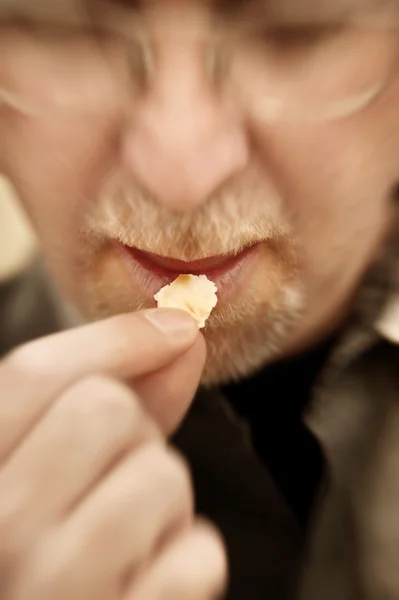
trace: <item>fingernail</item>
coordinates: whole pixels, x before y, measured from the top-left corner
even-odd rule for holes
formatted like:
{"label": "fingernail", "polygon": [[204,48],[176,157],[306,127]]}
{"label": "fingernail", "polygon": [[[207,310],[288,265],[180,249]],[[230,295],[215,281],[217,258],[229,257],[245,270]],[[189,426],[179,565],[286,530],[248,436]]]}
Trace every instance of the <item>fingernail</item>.
{"label": "fingernail", "polygon": [[186,312],[182,310],[168,309],[155,309],[151,310],[145,311],[145,318],[153,324],[158,329],[163,333],[171,336],[185,339],[189,338],[193,338],[198,331],[197,325],[194,319]]}

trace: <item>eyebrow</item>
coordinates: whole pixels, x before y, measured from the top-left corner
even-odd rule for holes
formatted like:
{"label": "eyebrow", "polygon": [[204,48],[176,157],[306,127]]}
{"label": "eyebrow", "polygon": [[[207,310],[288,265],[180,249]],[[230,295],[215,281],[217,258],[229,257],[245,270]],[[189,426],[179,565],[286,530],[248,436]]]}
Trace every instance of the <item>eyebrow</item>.
{"label": "eyebrow", "polygon": [[[394,21],[399,24],[399,0],[204,0],[211,4],[217,12],[244,20],[260,17],[272,25],[312,25],[342,22],[346,19],[368,11],[383,12],[388,8],[398,19]],[[76,9],[84,5],[89,6],[96,4],[97,0],[31,0],[0,0],[0,20],[17,17],[38,20],[72,23],[82,18],[83,13]],[[105,3],[121,9],[130,9],[140,10],[143,5],[143,0],[101,0]]]}
{"label": "eyebrow", "polygon": [[272,23],[309,23],[338,22],[357,15],[371,11],[382,12],[386,9],[395,10],[395,14],[399,14],[399,0],[214,0],[214,4],[217,10],[227,13],[235,14],[239,17],[247,18],[252,13],[257,16],[261,15],[268,21]]}
{"label": "eyebrow", "polygon": [[28,22],[53,22],[69,24],[81,21],[84,14],[84,10],[78,0],[52,1],[47,0],[34,2],[31,0],[0,0],[0,20],[8,20],[21,19]]}

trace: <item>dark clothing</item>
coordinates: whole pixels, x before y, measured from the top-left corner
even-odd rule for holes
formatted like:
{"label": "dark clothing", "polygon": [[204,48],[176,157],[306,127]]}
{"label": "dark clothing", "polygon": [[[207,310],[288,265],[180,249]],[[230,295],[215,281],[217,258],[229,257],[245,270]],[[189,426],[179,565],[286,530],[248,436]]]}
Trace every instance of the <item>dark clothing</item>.
{"label": "dark clothing", "polygon": [[224,391],[226,396],[239,415],[249,424],[253,446],[262,462],[267,468],[300,522],[305,525],[312,510],[315,494],[319,487],[323,470],[323,456],[318,442],[303,422],[302,414],[309,402],[314,384],[327,358],[332,346],[331,342],[299,358],[283,361],[264,369],[254,376],[239,383],[226,387]]}
{"label": "dark clothing", "polygon": [[198,511],[216,522],[225,537],[230,561],[230,585],[229,600],[270,598],[278,600],[290,597],[288,591],[293,587],[303,540],[303,532],[266,469],[251,448],[249,429],[237,419],[218,392],[200,392],[188,417],[175,439],[176,445],[184,452],[190,463],[194,479]]}

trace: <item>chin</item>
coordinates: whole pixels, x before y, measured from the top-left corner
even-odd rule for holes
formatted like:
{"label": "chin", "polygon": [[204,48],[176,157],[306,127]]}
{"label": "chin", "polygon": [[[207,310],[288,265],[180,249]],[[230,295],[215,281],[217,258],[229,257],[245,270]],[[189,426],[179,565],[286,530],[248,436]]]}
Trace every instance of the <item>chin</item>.
{"label": "chin", "polygon": [[254,304],[250,295],[236,310],[232,307],[224,319],[222,315],[211,317],[204,331],[208,351],[206,363],[201,383],[206,387],[210,387],[240,380],[253,374],[283,355],[304,314],[305,300],[299,285],[292,285],[284,288],[276,301],[272,303],[266,298]]}
{"label": "chin", "polygon": [[[299,281],[295,278],[270,287],[262,286],[262,277],[258,275],[236,301],[215,309],[202,332],[207,345],[207,359],[201,382],[206,388],[245,378],[275,360],[282,355],[301,319],[305,306],[305,298]],[[93,321],[115,315],[154,307],[154,303],[138,290],[127,287],[121,271],[120,277],[115,277],[115,268],[108,267],[112,272],[112,285],[104,271],[86,279],[85,285],[76,285],[75,292],[80,291],[72,299],[74,304],[86,320]]]}

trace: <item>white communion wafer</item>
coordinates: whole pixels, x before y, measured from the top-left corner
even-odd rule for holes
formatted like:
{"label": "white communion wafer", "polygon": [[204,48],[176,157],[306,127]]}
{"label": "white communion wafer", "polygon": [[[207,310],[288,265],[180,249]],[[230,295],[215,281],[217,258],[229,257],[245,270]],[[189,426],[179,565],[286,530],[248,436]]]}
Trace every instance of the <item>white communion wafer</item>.
{"label": "white communion wafer", "polygon": [[199,329],[204,328],[207,320],[217,303],[217,286],[204,275],[180,275],[177,279],[170,284],[163,287],[154,297],[157,302],[159,308],[174,308],[184,310],[190,313],[197,322]]}

